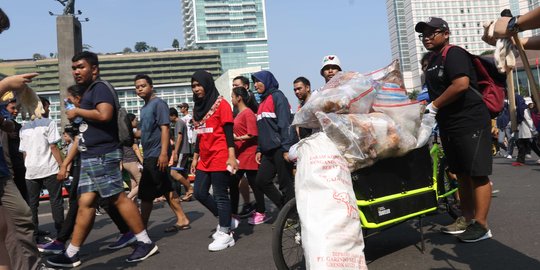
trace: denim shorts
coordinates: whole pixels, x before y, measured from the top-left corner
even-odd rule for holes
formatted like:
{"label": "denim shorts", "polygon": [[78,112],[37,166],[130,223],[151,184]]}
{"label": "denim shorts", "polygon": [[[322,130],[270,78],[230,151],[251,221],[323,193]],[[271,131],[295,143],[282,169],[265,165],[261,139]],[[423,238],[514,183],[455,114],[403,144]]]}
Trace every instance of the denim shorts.
{"label": "denim shorts", "polygon": [[106,154],[95,157],[85,158],[81,160],[81,171],[78,189],[79,194],[90,192],[97,192],[103,198],[107,198],[124,191],[123,180],[120,168],[120,162],[122,158],[122,153],[120,149],[118,149]]}

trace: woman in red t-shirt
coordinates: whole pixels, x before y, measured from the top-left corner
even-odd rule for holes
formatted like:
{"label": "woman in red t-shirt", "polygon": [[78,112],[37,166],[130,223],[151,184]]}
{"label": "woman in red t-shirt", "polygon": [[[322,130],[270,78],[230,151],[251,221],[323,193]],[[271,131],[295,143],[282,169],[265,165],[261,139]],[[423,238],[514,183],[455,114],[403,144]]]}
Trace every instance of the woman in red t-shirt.
{"label": "woman in red t-shirt", "polygon": [[[194,191],[195,198],[200,202],[220,220],[215,233],[212,236],[214,240],[207,248],[211,251],[219,251],[235,245],[235,241],[231,232],[238,224],[238,220],[231,218],[231,207],[228,190],[231,180],[238,169],[238,164],[235,156],[233,130],[233,119],[231,107],[227,101],[218,93],[211,74],[205,71],[198,71],[193,74],[191,81],[194,102],[193,117],[194,125],[197,137],[191,170],[195,174]],[[208,192],[212,186],[213,196]]]}
{"label": "woman in red t-shirt", "polygon": [[234,120],[234,128],[235,152],[236,152],[240,170],[237,172],[235,180],[231,185],[231,201],[232,209],[237,208],[239,199],[238,187],[238,183],[245,173],[250,186],[253,191],[256,202],[255,206],[256,210],[248,220],[248,223],[255,225],[261,224],[268,220],[265,214],[264,193],[258,187],[255,182],[259,166],[255,158],[257,150],[257,140],[258,132],[256,120],[257,103],[253,94],[243,87],[235,87],[232,91],[231,98],[233,106],[237,109],[239,113]]}

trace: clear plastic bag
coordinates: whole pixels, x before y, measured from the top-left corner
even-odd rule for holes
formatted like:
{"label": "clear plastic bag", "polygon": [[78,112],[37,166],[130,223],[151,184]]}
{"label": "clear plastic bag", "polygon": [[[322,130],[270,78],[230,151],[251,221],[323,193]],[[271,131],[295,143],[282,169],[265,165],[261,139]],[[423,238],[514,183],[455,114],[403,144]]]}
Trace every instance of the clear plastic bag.
{"label": "clear plastic bag", "polygon": [[384,113],[394,120],[394,122],[400,126],[403,132],[406,132],[410,134],[414,137],[416,137],[419,129],[422,116],[425,108],[425,104],[417,101],[408,101],[410,102],[399,104],[373,104],[373,111]]}
{"label": "clear plastic bag", "polygon": [[370,166],[379,159],[389,157],[403,155],[412,149],[416,146],[416,142],[415,138],[402,133],[400,129],[390,117],[381,113],[359,114],[338,114],[317,112],[317,116],[325,133],[331,139],[347,161],[350,169],[355,170]]}
{"label": "clear plastic bag", "polygon": [[315,115],[316,112],[335,113],[368,113],[374,100],[376,93],[370,79],[357,72],[339,72],[325,85],[319,93],[312,95],[303,107],[296,113],[292,125],[308,128],[319,128],[320,126]]}
{"label": "clear plastic bag", "polygon": [[385,84],[394,84],[400,88],[405,89],[403,78],[400,68],[399,61],[395,59],[392,63],[385,67],[371,72],[364,75],[372,80],[374,85],[377,88]]}
{"label": "clear plastic bag", "polygon": [[411,102],[405,89],[397,87],[395,84],[386,83],[379,89],[377,91],[376,97],[374,103],[377,104],[401,104]]}

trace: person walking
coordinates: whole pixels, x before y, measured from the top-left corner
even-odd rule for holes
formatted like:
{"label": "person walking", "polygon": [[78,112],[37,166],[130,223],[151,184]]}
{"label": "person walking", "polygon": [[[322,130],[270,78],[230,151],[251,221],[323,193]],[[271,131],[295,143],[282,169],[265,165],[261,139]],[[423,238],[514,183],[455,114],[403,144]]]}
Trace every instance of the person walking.
{"label": "person walking", "polygon": [[[431,102],[426,107],[428,113],[436,118],[440,131],[441,140],[450,171],[457,175],[459,186],[458,190],[463,216],[457,219],[455,223],[441,229],[443,233],[458,234],[458,238],[464,242],[475,242],[490,238],[492,234],[489,228],[487,218],[491,201],[492,189],[488,175],[492,174],[491,131],[490,114],[480,95],[475,92],[478,88],[476,75],[470,55],[464,49],[457,47],[449,47],[450,30],[447,22],[440,18],[430,17],[429,21],[416,23],[415,29],[425,48],[433,53],[430,59],[426,72],[426,81]],[[445,59],[443,59],[442,51],[448,49]]]}
{"label": "person walking", "polygon": [[[141,172],[143,159],[139,149],[138,143],[134,142],[133,146],[123,146],[123,151],[122,166],[125,171],[129,174],[130,178],[130,191],[127,195],[128,199],[136,200],[139,188],[140,181],[142,176]],[[129,112],[128,117],[133,129],[137,127],[137,119],[135,115]]]}
{"label": "person walking", "polygon": [[[233,106],[238,109],[238,113],[234,120],[234,129],[233,127],[235,146],[235,151],[239,164],[239,170],[236,175],[231,184],[231,203],[233,211],[238,208],[238,184],[241,178],[245,175],[253,191],[255,199],[255,211],[248,220],[248,224],[257,225],[266,222],[269,218],[266,213],[264,198],[264,194],[256,184],[257,171],[259,167],[255,159],[257,147],[257,140],[258,132],[255,112],[258,108],[254,95],[243,87],[236,87],[232,89],[231,99]],[[232,194],[234,189],[236,186],[236,194]]]}
{"label": "person walking", "polygon": [[[193,116],[194,125],[197,136],[193,160],[190,171],[195,174],[194,193],[195,198],[209,210],[219,221],[216,231],[211,237],[215,240],[207,246],[209,251],[220,251],[235,245],[235,241],[231,231],[238,226],[238,220],[231,217],[231,204],[228,190],[231,182],[232,175],[238,171],[238,165],[235,154],[233,131],[233,119],[231,106],[219,93],[215,86],[212,74],[201,70],[194,73],[191,78],[191,82],[194,103]],[[209,192],[211,186],[213,192],[212,196]]]}
{"label": "person walking", "polygon": [[[78,208],[78,188],[81,170],[80,153],[78,149],[79,141],[79,133],[80,123],[76,122],[72,122],[68,125],[66,125],[64,133],[71,137],[72,143],[68,145],[67,153],[59,169],[57,176],[59,182],[66,182],[69,176],[71,181],[69,185],[69,206],[64,223],[59,233],[55,239],[47,243],[38,244],[38,249],[41,253],[48,254],[61,254],[65,249],[65,245],[71,237],[74,229]],[[98,200],[98,205],[105,210],[120,232],[120,235],[116,241],[107,246],[108,249],[113,250],[119,249],[127,246],[136,241],[136,238],[123,219],[115,205],[108,200],[100,197]],[[85,89],[77,85],[73,85],[67,88],[67,101],[76,107],[80,107],[80,102]]]}
{"label": "person walking", "polygon": [[[256,181],[258,186],[269,199],[279,208],[294,197],[293,168],[293,164],[289,162],[288,153],[289,149],[294,142],[294,130],[290,128],[291,120],[291,108],[288,101],[283,92],[279,90],[279,84],[272,73],[268,71],[260,71],[253,74],[252,78],[255,83],[255,88],[260,95],[262,100],[257,111],[258,145],[256,156],[256,162],[260,164]],[[279,190],[276,187],[273,180],[277,173],[278,178]]]}
{"label": "person walking", "polygon": [[174,126],[173,147],[173,151],[169,165],[176,167],[171,169],[171,177],[178,183],[183,184],[185,191],[185,195],[180,199],[183,201],[191,201],[193,194],[193,188],[188,178],[188,174],[189,168],[187,167],[189,155],[191,154],[188,138],[188,129],[187,125],[178,115],[178,111],[174,108],[169,108],[169,119]]}
{"label": "person walking", "polygon": [[64,211],[62,193],[62,183],[56,180],[59,167],[62,163],[62,159],[60,151],[57,144],[61,139],[56,122],[48,118],[50,110],[49,109],[50,103],[47,99],[40,97],[44,110],[41,118],[37,118],[24,124],[20,131],[20,142],[19,151],[23,153],[26,170],[26,182],[28,193],[28,199],[29,205],[32,211],[32,219],[35,227],[34,236],[38,243],[39,222],[38,217],[39,198],[43,187],[48,190],[51,209],[57,236],[64,222]]}
{"label": "person walking", "polygon": [[121,152],[118,134],[116,100],[115,93],[103,82],[99,78],[99,64],[98,57],[95,53],[84,51],[72,57],[72,74],[77,84],[86,89],[82,97],[80,107],[66,111],[67,118],[72,120],[80,116],[83,120],[80,128],[79,149],[81,153],[81,173],[78,187],[79,195],[79,205],[72,239],[65,252],[46,260],[50,265],[61,267],[75,267],[81,264],[79,253],[80,248],[89,234],[94,222],[96,208],[95,204],[99,196],[108,200],[115,205],[137,240],[134,251],[125,261],[134,262],[145,260],[158,251],[158,246],[149,238],[140,214],[134,202],[127,197],[124,191],[122,175],[120,170]]}
{"label": "person walking", "polygon": [[175,224],[164,231],[167,232],[173,232],[190,229],[190,222],[183,210],[179,200],[178,195],[172,188],[172,184],[168,177],[170,173],[168,169],[170,149],[169,142],[169,109],[167,103],[155,95],[153,88],[153,80],[147,74],[139,74],[134,78],[136,94],[145,101],[145,105],[140,110],[141,119],[140,123],[141,129],[141,142],[144,153],[142,178],[140,183],[138,196],[141,201],[141,214],[146,228],[153,208],[153,200],[161,196],[165,196],[166,200],[177,219]]}

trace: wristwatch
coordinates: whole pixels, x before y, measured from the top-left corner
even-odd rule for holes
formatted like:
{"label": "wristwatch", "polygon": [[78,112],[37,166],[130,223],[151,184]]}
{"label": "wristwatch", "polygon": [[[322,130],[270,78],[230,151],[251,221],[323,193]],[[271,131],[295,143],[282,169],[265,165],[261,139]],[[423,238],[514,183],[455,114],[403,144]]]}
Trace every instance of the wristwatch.
{"label": "wristwatch", "polygon": [[512,33],[518,33],[519,31],[518,18],[521,16],[513,16],[508,23],[507,28],[508,31]]}

